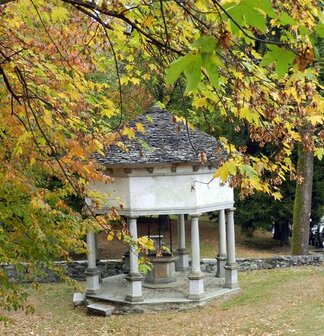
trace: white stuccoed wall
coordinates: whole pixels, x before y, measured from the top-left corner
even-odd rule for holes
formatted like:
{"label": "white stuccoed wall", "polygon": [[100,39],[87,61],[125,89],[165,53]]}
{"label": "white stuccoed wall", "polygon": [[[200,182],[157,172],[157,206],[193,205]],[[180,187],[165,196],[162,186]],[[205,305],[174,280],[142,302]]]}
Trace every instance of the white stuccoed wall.
{"label": "white stuccoed wall", "polygon": [[123,168],[114,169],[112,176],[115,182],[107,184],[96,183],[91,186],[91,189],[107,193],[112,206],[119,208],[119,202],[116,202],[116,198],[121,199],[124,205],[124,209],[119,209],[119,213],[123,215],[141,215],[164,214],[196,214],[209,211],[232,207],[234,203],[233,189],[225,185],[220,184],[219,179],[212,180],[214,171],[204,167],[195,172],[191,165],[177,167],[176,172],[171,172],[171,166],[163,167],[155,167],[151,173],[145,168],[140,168],[132,169],[132,173],[126,174]]}

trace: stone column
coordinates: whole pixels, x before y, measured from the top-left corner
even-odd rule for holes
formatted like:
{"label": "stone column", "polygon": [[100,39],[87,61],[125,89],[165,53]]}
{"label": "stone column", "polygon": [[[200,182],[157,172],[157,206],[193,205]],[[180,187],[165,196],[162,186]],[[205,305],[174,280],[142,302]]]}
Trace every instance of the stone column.
{"label": "stone column", "polygon": [[96,265],[96,250],[95,233],[92,231],[87,234],[87,241],[88,253],[87,257],[88,261],[88,267],[85,273],[87,281],[87,287],[86,294],[89,295],[93,295],[99,292],[100,290],[100,283],[99,285],[100,277],[100,272]]}
{"label": "stone column", "polygon": [[178,271],[182,271],[188,269],[189,267],[189,261],[188,252],[185,245],[185,224],[184,215],[182,214],[178,216],[178,243],[177,254],[178,258],[176,262],[176,268]]}
{"label": "stone column", "polygon": [[[138,269],[138,255],[136,251],[136,247],[131,245],[130,250],[130,271],[126,278],[128,282],[128,293],[125,300],[132,302],[139,302],[143,301],[142,294],[142,282],[143,278]],[[128,220],[129,231],[132,238],[135,242],[137,239],[137,217],[129,217]]]}
{"label": "stone column", "polygon": [[226,253],[226,232],[225,215],[225,211],[226,210],[222,209],[219,212],[219,221],[218,225],[219,233],[219,252],[216,257],[217,261],[217,268],[216,277],[221,277],[219,278],[225,277],[225,271],[224,267],[226,263],[227,254]]}
{"label": "stone column", "polygon": [[236,262],[235,253],[235,239],[234,216],[234,212],[235,208],[229,208],[227,214],[227,232],[226,236],[227,240],[227,261],[225,267],[225,287],[234,289],[238,287],[238,266]]}
{"label": "stone column", "polygon": [[204,283],[203,279],[204,277],[201,271],[200,266],[200,253],[199,230],[199,220],[198,222],[199,215],[191,215],[191,238],[192,252],[191,271],[189,275],[189,299],[198,300],[202,299],[204,295]]}

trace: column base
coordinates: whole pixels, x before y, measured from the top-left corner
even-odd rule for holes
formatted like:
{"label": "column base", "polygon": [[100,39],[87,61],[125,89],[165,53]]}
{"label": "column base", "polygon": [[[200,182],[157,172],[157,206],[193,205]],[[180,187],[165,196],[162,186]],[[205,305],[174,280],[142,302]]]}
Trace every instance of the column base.
{"label": "column base", "polygon": [[177,258],[178,257],[176,261],[176,269],[177,271],[181,271],[188,270],[189,268],[189,252],[185,249],[177,249],[176,254]]}
{"label": "column base", "polygon": [[130,273],[129,275],[124,278],[128,281],[128,293],[126,297],[125,298],[126,301],[131,302],[143,302],[142,291],[142,284],[143,278],[141,274],[137,273]]}
{"label": "column base", "polygon": [[85,272],[87,284],[86,295],[94,295],[99,293],[101,289],[100,286],[100,271],[96,268],[90,268],[92,269],[87,269],[87,271]]}
{"label": "column base", "polygon": [[100,293],[101,292],[101,288],[100,287],[97,289],[87,289],[85,295],[88,296],[96,295]]}
{"label": "column base", "polygon": [[236,263],[232,265],[227,265],[223,268],[225,268],[225,286],[223,286],[227,288],[234,289],[239,288],[238,283],[238,266]]}
{"label": "column base", "polygon": [[188,299],[195,300],[200,300],[205,297],[204,288],[204,276],[202,272],[199,272],[195,273],[190,273],[188,279],[189,277],[189,292]]}
{"label": "column base", "polygon": [[216,277],[220,278],[224,278],[225,276],[225,268],[224,268],[226,264],[226,256],[222,256],[218,255],[216,258],[217,262],[217,266]]}

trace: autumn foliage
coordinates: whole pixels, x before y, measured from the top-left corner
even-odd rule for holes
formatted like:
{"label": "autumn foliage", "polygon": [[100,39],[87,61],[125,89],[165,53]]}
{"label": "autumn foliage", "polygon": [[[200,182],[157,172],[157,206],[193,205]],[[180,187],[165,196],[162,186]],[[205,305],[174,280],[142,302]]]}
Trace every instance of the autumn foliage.
{"label": "autumn foliage", "polygon": [[[55,257],[68,258],[70,250],[83,250],[82,236],[89,229],[104,229],[111,234],[110,219],[116,219],[116,212],[95,219],[91,209],[77,206],[71,200],[82,200],[86,197],[101,200],[100,195],[90,193],[87,187],[91,181],[98,180],[109,182],[109,178],[91,158],[93,151],[103,153],[105,145],[118,141],[124,120],[133,116],[135,108],[139,111],[151,103],[152,95],[148,93],[147,86],[159,88],[159,96],[164,104],[171,103],[175,89],[180,88],[185,97],[182,104],[187,122],[207,115],[232,124],[237,134],[246,128],[251,141],[261,148],[272,146],[271,155],[251,155],[244,146],[234,147],[229,137],[220,139],[230,156],[216,172],[214,176],[229,181],[233,187],[240,187],[242,197],[260,190],[281,199],[280,186],[288,177],[302,183],[303,177],[295,168],[292,157],[296,145],[301,145],[304,151],[313,153],[319,158],[323,158],[323,100],[321,94],[321,45],[323,37],[323,19],[319,1],[281,1],[259,0],[134,1],[24,0],[0,0],[0,94],[1,100],[0,117],[0,261],[16,264],[26,261],[50,263]],[[15,294],[6,292],[11,285],[7,283],[0,290],[0,305],[12,308]],[[136,131],[144,131],[139,124],[136,130],[124,128],[123,134],[130,137],[136,136]],[[0,280],[6,281],[5,274],[0,273]],[[93,218],[85,220],[84,213]],[[204,161],[209,159],[200,153]]]}

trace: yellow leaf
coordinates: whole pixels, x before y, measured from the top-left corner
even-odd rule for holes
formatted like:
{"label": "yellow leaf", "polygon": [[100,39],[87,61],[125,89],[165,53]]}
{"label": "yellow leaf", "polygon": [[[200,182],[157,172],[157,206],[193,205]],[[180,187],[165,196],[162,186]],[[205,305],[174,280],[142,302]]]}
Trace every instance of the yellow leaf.
{"label": "yellow leaf", "polygon": [[124,135],[128,137],[130,139],[136,138],[135,137],[135,133],[133,129],[128,127],[125,127],[122,131],[122,135]]}
{"label": "yellow leaf", "polygon": [[227,171],[226,167],[223,166],[219,168],[218,169],[214,175],[215,178],[219,177],[223,182],[226,181],[227,178],[229,174],[228,169]]}
{"label": "yellow leaf", "polygon": [[107,116],[108,118],[112,117],[115,113],[115,111],[111,109],[105,109],[101,110],[100,114],[103,116]]}
{"label": "yellow leaf", "polygon": [[241,119],[245,118],[248,122],[252,123],[253,121],[257,122],[259,119],[259,115],[255,112],[253,111],[249,108],[245,106],[240,111],[240,117]]}
{"label": "yellow leaf", "polygon": [[117,146],[123,150],[123,151],[128,152],[129,150],[128,149],[123,142],[119,141],[116,143],[116,147]]}
{"label": "yellow leaf", "polygon": [[112,241],[114,238],[114,232],[110,232],[107,236],[106,238],[108,241]]}
{"label": "yellow leaf", "polygon": [[234,161],[227,161],[219,168],[217,170],[214,175],[215,178],[219,177],[223,182],[226,181],[226,180],[230,174],[233,175],[235,175],[237,171],[237,169],[236,165]]}
{"label": "yellow leaf", "polygon": [[137,78],[132,77],[131,79],[130,77],[130,80],[133,84],[138,85],[140,82],[141,81]]}
{"label": "yellow leaf", "polygon": [[43,118],[43,120],[45,123],[47,125],[52,127],[53,126],[53,122],[51,117],[51,113],[47,110],[45,110]]}
{"label": "yellow leaf", "polygon": [[130,80],[131,79],[127,76],[122,76],[124,77],[121,77],[120,81],[122,85],[126,85]]}
{"label": "yellow leaf", "polygon": [[196,108],[205,107],[207,105],[207,101],[205,97],[195,97],[193,100],[193,101],[192,105]]}
{"label": "yellow leaf", "polygon": [[156,65],[154,64],[150,64],[147,66],[151,69],[149,70],[157,70],[158,69]]}
{"label": "yellow leaf", "polygon": [[69,14],[68,10],[63,7],[55,7],[52,11],[51,16],[53,21],[55,22],[59,21],[64,22],[67,18],[68,12]]}
{"label": "yellow leaf", "polygon": [[101,143],[96,139],[95,138],[94,143],[95,145],[98,150],[103,150],[104,147],[102,143]]}
{"label": "yellow leaf", "polygon": [[307,118],[311,123],[314,127],[317,124],[323,124],[324,118],[323,116],[319,115],[314,115],[310,116],[307,116]]}
{"label": "yellow leaf", "polygon": [[151,25],[154,19],[154,17],[150,15],[151,16],[149,16],[142,22],[142,26],[145,27],[147,27]]}
{"label": "yellow leaf", "polygon": [[138,243],[142,248],[150,250],[154,250],[155,248],[154,249],[154,244],[153,240],[147,237],[147,236],[143,236],[139,238],[138,239],[137,241]]}
{"label": "yellow leaf", "polygon": [[273,195],[271,196],[273,196],[275,200],[281,200],[283,196],[282,195],[280,192],[275,192],[271,194]]}
{"label": "yellow leaf", "polygon": [[244,76],[242,72],[238,72],[234,71],[233,74],[235,78],[243,79]]}
{"label": "yellow leaf", "polygon": [[314,154],[319,160],[323,160],[322,159],[324,155],[324,148],[315,148],[314,153]]}
{"label": "yellow leaf", "polygon": [[137,122],[136,124],[136,128],[138,132],[145,133],[145,129],[142,123]]}

